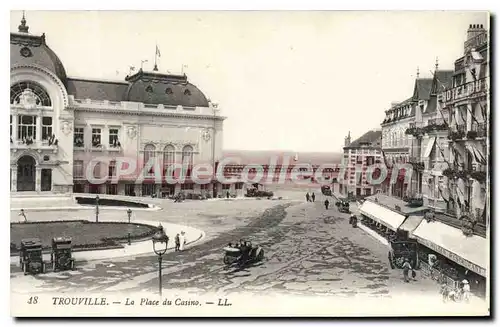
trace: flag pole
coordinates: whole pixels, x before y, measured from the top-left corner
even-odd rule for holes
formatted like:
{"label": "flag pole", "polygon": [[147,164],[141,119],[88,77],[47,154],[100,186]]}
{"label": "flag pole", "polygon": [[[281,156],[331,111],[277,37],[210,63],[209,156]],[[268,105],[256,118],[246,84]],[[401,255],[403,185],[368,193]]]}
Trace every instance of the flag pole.
{"label": "flag pole", "polygon": [[158,51],[158,46],[156,42],[155,47],[155,51],[154,66],[153,71],[158,71],[157,63]]}

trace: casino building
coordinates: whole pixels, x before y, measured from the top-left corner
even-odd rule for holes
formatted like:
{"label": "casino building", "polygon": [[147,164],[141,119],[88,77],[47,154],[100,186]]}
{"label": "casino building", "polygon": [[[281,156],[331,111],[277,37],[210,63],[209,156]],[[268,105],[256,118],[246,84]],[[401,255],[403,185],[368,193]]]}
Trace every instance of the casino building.
{"label": "casino building", "polygon": [[[181,162],[190,167],[198,163],[211,164],[215,166],[222,154],[222,134],[224,117],[217,115],[217,105],[211,103],[201,90],[189,81],[186,75],[162,74],[155,65],[153,71],[140,71],[120,81],[113,81],[88,78],[73,78],[67,75],[64,65],[48,44],[45,34],[37,35],[29,33],[29,28],[23,15],[18,31],[10,34],[10,187],[13,195],[25,192],[36,194],[69,194],[76,192],[134,195],[172,194],[180,191],[217,193],[222,187],[214,181],[204,185],[196,185],[190,179],[190,168],[187,169],[185,182],[172,184],[154,182],[154,168],[145,172],[141,182],[137,182],[137,174],[121,177],[117,183],[110,182],[116,172],[116,159],[122,157],[132,158],[137,161],[137,171],[141,171],[145,162],[157,157],[162,175],[173,162]],[[103,179],[104,183],[90,183],[85,176],[85,171],[93,158],[100,158],[102,162],[96,165],[92,171],[94,177]]]}

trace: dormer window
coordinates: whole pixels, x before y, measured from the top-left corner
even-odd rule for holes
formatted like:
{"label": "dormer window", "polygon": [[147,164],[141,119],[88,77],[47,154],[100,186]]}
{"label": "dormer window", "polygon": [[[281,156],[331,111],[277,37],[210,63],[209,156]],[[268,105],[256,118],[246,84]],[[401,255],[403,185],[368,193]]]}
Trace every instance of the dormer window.
{"label": "dormer window", "polygon": [[173,90],[171,88],[167,88],[166,90],[166,94],[170,94],[168,95],[173,94]]}
{"label": "dormer window", "polygon": [[150,85],[149,84],[146,88],[146,92],[151,93],[153,92],[153,87]]}
{"label": "dormer window", "polygon": [[189,89],[187,89],[184,91],[184,95],[189,96],[191,95],[191,93]]}

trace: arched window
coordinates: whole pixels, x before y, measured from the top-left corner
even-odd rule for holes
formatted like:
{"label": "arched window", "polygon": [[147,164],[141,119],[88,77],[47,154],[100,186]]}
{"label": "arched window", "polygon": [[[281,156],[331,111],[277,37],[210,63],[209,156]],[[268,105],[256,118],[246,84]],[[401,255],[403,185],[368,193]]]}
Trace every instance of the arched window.
{"label": "arched window", "polygon": [[164,166],[172,164],[175,162],[175,148],[171,145],[166,145],[164,149],[163,158]]}
{"label": "arched window", "polygon": [[187,145],[183,148],[182,153],[182,164],[186,164],[190,166],[193,164],[193,150],[192,146]]}
{"label": "arched window", "polygon": [[[155,151],[156,149],[154,145],[150,144],[149,144],[145,146],[144,151],[144,166],[148,165],[149,162],[155,159]],[[154,165],[153,163],[153,167],[148,170],[147,174],[154,174]]]}
{"label": "arched window", "polygon": [[[171,165],[175,163],[175,148],[171,145],[166,145],[164,149],[163,156],[163,171],[166,173],[167,168]],[[172,175],[174,175],[174,171],[172,171]]]}
{"label": "arched window", "polygon": [[23,81],[25,82],[20,82],[11,86],[10,91],[10,104],[13,105],[34,106],[32,107],[39,106],[48,107],[52,106],[51,100],[48,94],[43,87],[36,83],[29,81]]}

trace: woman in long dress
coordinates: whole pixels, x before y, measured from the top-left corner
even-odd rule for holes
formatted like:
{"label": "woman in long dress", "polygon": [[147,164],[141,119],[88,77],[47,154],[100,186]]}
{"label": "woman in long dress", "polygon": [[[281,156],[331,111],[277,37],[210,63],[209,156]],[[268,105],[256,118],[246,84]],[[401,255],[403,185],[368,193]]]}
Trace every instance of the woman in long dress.
{"label": "woman in long dress", "polygon": [[185,232],[183,231],[182,231],[179,237],[180,241],[180,245],[179,250],[182,251],[183,251],[185,246],[186,242]]}

